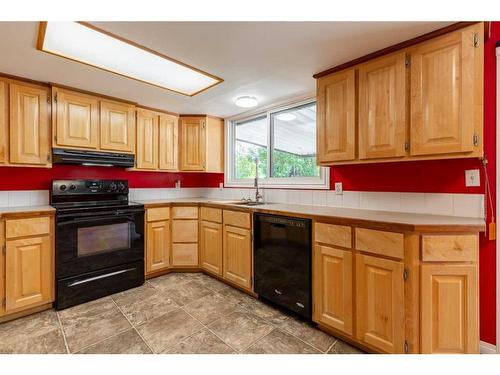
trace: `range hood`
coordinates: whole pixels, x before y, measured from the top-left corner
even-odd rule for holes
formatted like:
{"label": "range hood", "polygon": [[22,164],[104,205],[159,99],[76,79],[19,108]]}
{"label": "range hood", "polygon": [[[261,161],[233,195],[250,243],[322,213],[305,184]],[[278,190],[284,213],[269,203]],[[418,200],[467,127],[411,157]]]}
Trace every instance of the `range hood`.
{"label": "range hood", "polygon": [[53,157],[52,162],[55,164],[74,164],[88,166],[101,166],[130,168],[135,166],[135,156],[131,154],[124,154],[105,152],[94,151],[72,150],[53,148]]}

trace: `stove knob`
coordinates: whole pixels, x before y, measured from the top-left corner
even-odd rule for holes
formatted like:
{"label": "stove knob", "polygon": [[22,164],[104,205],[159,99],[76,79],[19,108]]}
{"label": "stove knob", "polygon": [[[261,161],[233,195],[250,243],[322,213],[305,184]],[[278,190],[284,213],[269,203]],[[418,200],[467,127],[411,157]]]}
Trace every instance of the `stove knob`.
{"label": "stove knob", "polygon": [[109,186],[110,190],[112,191],[116,191],[117,187],[117,186],[113,181]]}
{"label": "stove knob", "polygon": [[118,187],[119,191],[123,191],[125,190],[125,186],[124,184],[120,182],[118,185]]}
{"label": "stove knob", "polygon": [[63,184],[62,185],[61,184],[59,188],[61,191],[65,191],[67,187],[67,186]]}
{"label": "stove knob", "polygon": [[77,185],[71,184],[70,186],[70,190],[76,190],[77,187],[75,186]]}

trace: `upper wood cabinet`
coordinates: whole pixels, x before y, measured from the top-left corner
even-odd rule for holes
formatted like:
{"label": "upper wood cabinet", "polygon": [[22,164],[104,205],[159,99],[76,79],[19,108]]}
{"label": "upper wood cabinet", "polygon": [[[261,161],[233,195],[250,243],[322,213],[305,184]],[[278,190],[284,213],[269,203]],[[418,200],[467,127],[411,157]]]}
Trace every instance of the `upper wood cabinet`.
{"label": "upper wood cabinet", "polygon": [[134,152],[135,148],[135,106],[122,103],[107,101],[100,101],[100,107],[101,143],[100,145],[102,150],[129,152]]}
{"label": "upper wood cabinet", "polygon": [[157,113],[149,110],[137,109],[137,134],[136,157],[136,167],[139,169],[146,169],[153,170],[158,169],[158,146],[159,148],[158,139],[158,123],[159,119]]}
{"label": "upper wood cabinet", "polygon": [[8,158],[7,151],[8,133],[7,135],[8,127],[8,96],[7,85],[4,81],[0,81],[0,164],[7,162]]}
{"label": "upper wood cabinet", "polygon": [[185,171],[223,172],[223,140],[224,134],[223,130],[224,124],[222,120],[213,118],[206,116],[201,117],[180,117],[180,170]]}
{"label": "upper wood cabinet", "polygon": [[406,53],[403,52],[381,58],[359,66],[359,159],[365,159],[405,156],[406,131]]}
{"label": "upper wood cabinet", "polygon": [[87,95],[57,88],[53,88],[53,98],[55,105],[55,111],[53,118],[54,147],[62,147],[92,149],[99,149],[99,102],[97,98]]}
{"label": "upper wood cabinet", "polygon": [[160,114],[159,119],[159,170],[176,171],[178,168],[178,117],[172,115]]}
{"label": "upper wood cabinet", "polygon": [[404,316],[404,295],[403,262],[394,261],[361,254],[356,254],[356,299],[357,311],[356,315],[357,327],[357,338],[362,341],[385,352],[392,353],[404,353],[405,325]]}
{"label": "upper wood cabinet", "polygon": [[355,158],[356,124],[356,106],[355,69],[351,69],[337,73],[318,79],[317,86],[317,159],[319,163],[326,163],[338,161],[352,160]]}
{"label": "upper wood cabinet", "polygon": [[317,160],[320,165],[365,163],[448,158],[483,157],[483,85],[484,23],[476,24],[433,38],[398,51],[318,78],[317,83]]}
{"label": "upper wood cabinet", "polygon": [[426,155],[456,153],[472,153],[478,145],[482,123],[483,53],[482,42],[482,27],[476,26],[455,32],[417,46],[411,53],[411,155]]}

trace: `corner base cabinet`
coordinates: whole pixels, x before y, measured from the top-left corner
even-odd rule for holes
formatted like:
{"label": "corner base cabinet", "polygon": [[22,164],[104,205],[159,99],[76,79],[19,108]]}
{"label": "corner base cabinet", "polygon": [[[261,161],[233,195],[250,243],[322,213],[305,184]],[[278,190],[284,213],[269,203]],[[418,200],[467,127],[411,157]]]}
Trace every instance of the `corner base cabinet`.
{"label": "corner base cabinet", "polygon": [[434,229],[430,232],[403,229],[396,233],[393,224],[384,230],[342,225],[332,222],[315,222],[313,280],[314,320],[324,329],[368,351],[384,353],[479,353],[478,254],[479,245],[477,228],[465,233],[451,234]]}

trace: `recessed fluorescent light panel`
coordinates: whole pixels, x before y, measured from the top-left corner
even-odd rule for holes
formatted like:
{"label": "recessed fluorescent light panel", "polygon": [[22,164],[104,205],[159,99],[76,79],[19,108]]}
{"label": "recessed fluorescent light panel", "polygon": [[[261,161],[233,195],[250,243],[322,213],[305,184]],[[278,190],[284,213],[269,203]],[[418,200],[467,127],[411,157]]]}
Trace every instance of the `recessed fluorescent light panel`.
{"label": "recessed fluorescent light panel", "polygon": [[193,96],[223,81],[222,79],[180,62],[150,49],[97,28],[87,23],[81,22],[40,22],[38,45],[39,50],[89,65],[133,79],[189,96]]}

